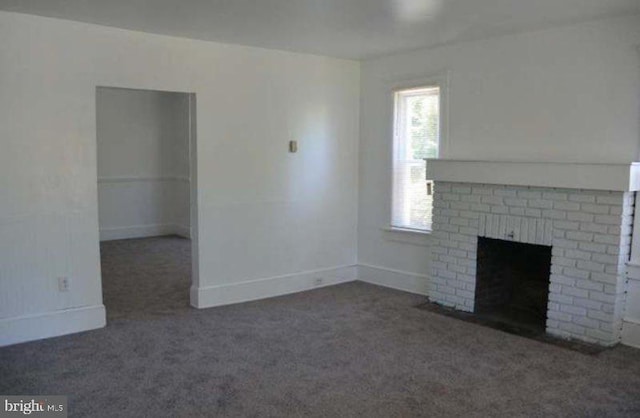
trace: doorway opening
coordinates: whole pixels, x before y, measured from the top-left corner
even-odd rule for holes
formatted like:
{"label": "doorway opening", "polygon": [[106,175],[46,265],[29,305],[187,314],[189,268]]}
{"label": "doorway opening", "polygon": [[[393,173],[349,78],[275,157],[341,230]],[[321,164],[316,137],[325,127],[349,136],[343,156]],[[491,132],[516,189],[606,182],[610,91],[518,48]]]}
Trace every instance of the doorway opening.
{"label": "doorway opening", "polygon": [[197,254],[197,227],[195,159],[195,94],[150,90],[142,90],[108,87],[96,87],[97,171],[101,266],[103,298],[108,320],[127,319],[173,314],[190,308],[189,301],[190,288],[197,276],[197,262],[191,254]]}

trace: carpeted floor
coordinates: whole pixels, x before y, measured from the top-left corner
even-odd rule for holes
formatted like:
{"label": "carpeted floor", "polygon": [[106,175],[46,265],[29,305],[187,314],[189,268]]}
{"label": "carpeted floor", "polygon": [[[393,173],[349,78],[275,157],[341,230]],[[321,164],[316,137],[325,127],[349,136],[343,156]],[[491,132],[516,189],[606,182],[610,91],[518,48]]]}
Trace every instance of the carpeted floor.
{"label": "carpeted floor", "polygon": [[189,291],[191,283],[191,250],[190,240],[174,236],[162,237],[101,242],[101,265],[103,280],[103,298],[107,311],[108,324],[118,319],[138,320],[190,312]]}
{"label": "carpeted floor", "polygon": [[587,355],[418,309],[424,298],[359,282],[350,283],[277,298],[200,311],[188,307],[189,242],[175,237],[106,243],[102,246],[105,298],[110,323],[104,329],[0,349],[0,394],[69,394],[71,416],[115,416],[119,417],[202,416],[281,417],[286,416],[353,417],[472,416],[640,416],[640,351],[622,346],[594,355]]}

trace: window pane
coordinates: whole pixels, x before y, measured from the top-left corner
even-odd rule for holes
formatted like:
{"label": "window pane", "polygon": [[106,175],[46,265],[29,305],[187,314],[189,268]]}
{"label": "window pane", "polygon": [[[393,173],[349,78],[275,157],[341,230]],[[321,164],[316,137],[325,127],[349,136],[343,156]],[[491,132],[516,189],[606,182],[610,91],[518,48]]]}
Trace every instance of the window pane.
{"label": "window pane", "polygon": [[431,207],[430,206],[427,197],[427,188],[425,178],[426,172],[424,163],[417,163],[410,167],[411,173],[408,187],[410,190],[409,195],[410,203],[409,201],[410,212],[408,222],[412,227],[426,229],[430,228]]}
{"label": "window pane", "polygon": [[398,92],[396,96],[396,118],[394,152],[394,167],[392,217],[392,225],[401,227],[427,230],[431,228],[432,198],[427,192],[426,170],[425,158],[434,158],[438,157],[439,135],[439,91],[437,87],[421,89],[415,89]]}
{"label": "window pane", "polygon": [[407,101],[407,116],[409,119],[409,139],[410,153],[406,156],[410,159],[421,160],[427,158],[436,158],[438,154],[439,118],[438,112],[439,104],[439,95],[410,96]]}

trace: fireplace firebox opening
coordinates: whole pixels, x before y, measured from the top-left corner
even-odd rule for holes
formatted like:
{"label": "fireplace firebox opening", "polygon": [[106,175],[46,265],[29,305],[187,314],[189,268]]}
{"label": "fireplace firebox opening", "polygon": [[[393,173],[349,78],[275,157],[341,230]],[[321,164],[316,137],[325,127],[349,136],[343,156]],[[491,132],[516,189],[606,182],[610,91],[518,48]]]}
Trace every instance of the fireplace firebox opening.
{"label": "fireplace firebox opening", "polygon": [[479,237],[478,241],[476,286],[475,293],[475,314],[482,318],[506,327],[534,333],[544,333],[546,327],[551,261],[551,246],[536,245]]}

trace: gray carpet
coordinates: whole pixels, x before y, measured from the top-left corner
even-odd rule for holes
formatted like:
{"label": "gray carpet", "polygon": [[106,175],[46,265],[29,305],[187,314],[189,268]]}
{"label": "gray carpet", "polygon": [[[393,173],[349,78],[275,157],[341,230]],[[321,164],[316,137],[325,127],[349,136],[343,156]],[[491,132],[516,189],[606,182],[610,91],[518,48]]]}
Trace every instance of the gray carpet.
{"label": "gray carpet", "polygon": [[191,260],[190,241],[176,236],[101,242],[101,265],[103,280],[103,298],[107,311],[108,322],[123,318],[134,320],[185,313],[191,309],[189,303],[189,290],[191,282]]}
{"label": "gray carpet", "polygon": [[[415,308],[424,298],[359,282],[249,303],[197,311],[188,307],[188,241],[171,238],[109,242],[102,246],[105,295],[110,324],[104,329],[0,349],[0,394],[69,394],[71,416],[157,417],[162,416],[232,416],[255,417],[309,416],[328,417],[496,416],[640,416],[640,351],[622,346],[591,356]],[[131,290],[124,289],[125,282],[133,285]]]}

